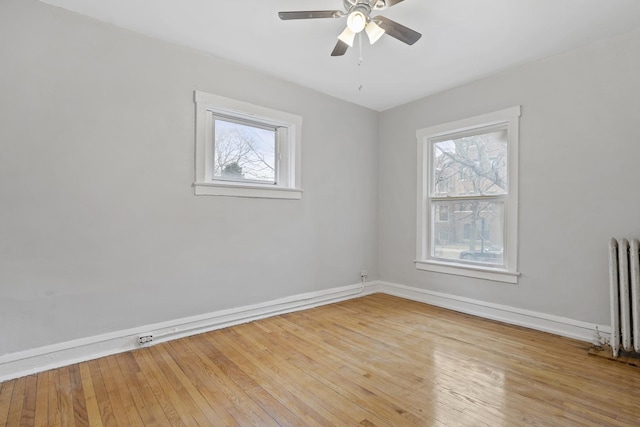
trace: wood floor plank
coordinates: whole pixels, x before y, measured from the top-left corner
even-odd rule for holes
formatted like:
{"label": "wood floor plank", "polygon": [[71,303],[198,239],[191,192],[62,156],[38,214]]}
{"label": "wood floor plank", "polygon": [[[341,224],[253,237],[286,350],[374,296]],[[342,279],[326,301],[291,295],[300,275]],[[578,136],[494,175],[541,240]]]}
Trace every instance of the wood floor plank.
{"label": "wood floor plank", "polygon": [[[451,405],[460,400],[465,406],[480,405],[483,407],[483,413],[490,412],[498,413],[498,409],[497,405],[486,399],[492,395],[490,388],[491,384],[491,376],[486,376],[478,387],[474,387],[474,381],[468,381],[465,390],[456,390],[451,395]],[[393,345],[392,341],[383,346],[379,346],[377,350],[387,358],[391,358],[405,364],[412,363],[417,366],[422,366],[429,371],[433,369],[433,363],[429,360],[423,357],[422,353],[412,351],[413,346],[404,344],[407,348],[399,352],[400,347]],[[425,375],[421,375],[416,371],[407,375],[400,372],[388,372],[391,377],[402,376],[406,382],[403,387],[407,390],[406,398],[410,399],[414,393],[411,391],[413,387],[418,386],[427,379]],[[360,341],[358,336],[361,331],[366,330],[366,325],[359,323],[351,322],[347,319],[340,327],[345,329],[353,334],[352,340],[356,343]],[[470,378],[476,378],[483,373],[474,372],[475,375]],[[380,369],[374,364],[375,370],[384,371],[384,369]],[[441,390],[446,394],[449,389],[445,388]],[[366,332],[375,335],[375,331],[368,331]],[[367,354],[358,357],[365,359]],[[443,360],[448,361],[448,358]]]}
{"label": "wood floor plank", "polygon": [[[302,356],[301,351],[298,347],[291,346],[287,347],[287,340],[279,339],[275,340],[271,337],[249,331],[254,342],[267,347],[274,354],[273,358],[280,368],[282,373],[286,373],[292,384],[296,383],[297,379],[307,376],[311,379],[303,384],[311,390],[314,395],[317,391],[326,391],[317,395],[327,404],[327,410],[339,416],[340,419],[348,419],[346,414],[351,414],[355,421],[360,421],[364,419],[373,420],[379,424],[383,422],[375,414],[366,410],[356,401],[344,398],[345,394],[350,392],[349,386],[353,388],[355,384],[347,382],[346,378],[342,377],[333,382],[325,380],[327,369],[335,370],[337,366],[326,367],[316,362],[315,370],[312,363],[302,364],[297,364],[295,360]],[[407,419],[402,419],[405,425],[409,424]]]}
{"label": "wood floor plank", "polygon": [[0,425],[8,425],[8,421],[7,421],[9,413],[10,405],[13,393],[13,390],[17,380],[12,381],[8,381],[0,384]]}
{"label": "wood floor plank", "polygon": [[79,368],[83,391],[85,398],[85,402],[87,413],[87,419],[91,427],[104,427],[100,413],[100,409],[98,405],[90,369],[88,363],[79,363]]}
{"label": "wood floor plank", "polygon": [[116,425],[128,425],[132,423],[135,425],[141,425],[140,419],[127,412],[127,407],[125,406],[126,400],[123,400],[120,389],[115,379],[115,373],[111,368],[109,362],[110,358],[102,358],[97,360],[104,387],[105,397],[110,403],[110,405]]}
{"label": "wood floor plank", "polygon": [[48,372],[40,372],[37,376],[36,404],[34,418],[34,426],[41,427],[48,425],[48,413],[49,383],[49,376]]}
{"label": "wood floor plank", "polygon": [[165,380],[157,367],[151,357],[149,348],[136,351],[132,353],[136,362],[141,370],[141,375],[143,376],[155,398],[160,405],[167,419],[172,426],[182,426],[197,425],[191,414],[182,410],[186,405],[178,395],[169,387],[165,386]]}
{"label": "wood floor plank", "polygon": [[[276,337],[272,334],[260,334],[249,330],[248,333],[252,334],[252,340],[270,352],[270,358],[277,360],[286,371],[290,381],[294,383],[300,378],[307,376],[313,379],[316,383],[305,382],[313,393],[324,388],[331,390],[333,394],[324,394],[320,395],[326,402],[338,406],[329,410],[337,409],[336,413],[347,411],[351,413],[350,418],[356,417],[360,421],[366,420],[377,425],[387,425],[385,421],[377,415],[383,408],[376,406],[376,411],[367,410],[373,402],[369,400],[364,404],[364,399],[370,398],[373,394],[363,389],[345,376],[332,373],[337,370],[337,366],[325,363],[322,356],[312,349],[309,354],[305,354],[304,350],[307,346],[291,345],[290,342],[295,341],[290,334],[281,334]],[[396,424],[410,425],[408,420],[399,418],[394,420]],[[278,328],[270,323],[269,329],[275,332]],[[398,415],[397,411],[391,410],[392,415]],[[229,350],[225,346],[225,351]]]}
{"label": "wood floor plank", "polygon": [[278,424],[269,414],[240,388],[227,373],[230,368],[224,364],[227,361],[222,361],[216,356],[220,353],[217,348],[205,339],[191,339],[187,342],[196,355],[203,367],[206,367],[207,371],[214,375],[219,385],[229,400],[233,405],[226,408],[233,416],[239,418],[240,424],[253,425],[278,426]]}
{"label": "wood floor plank", "polygon": [[223,349],[225,354],[217,353],[218,361],[228,356],[238,364],[239,369],[251,376],[254,381],[265,385],[269,394],[277,400],[285,407],[296,408],[296,416],[304,420],[310,425],[332,425],[332,417],[325,409],[314,405],[301,389],[292,386],[272,365],[268,366],[271,357],[254,356],[248,352],[244,346],[238,344],[240,337],[229,338],[226,334],[217,334],[216,340]]}
{"label": "wood floor plank", "polygon": [[118,426],[114,414],[111,401],[104,382],[100,365],[99,360],[92,360],[87,362],[91,375],[93,385],[97,402],[101,417],[101,421],[105,427]]}
{"label": "wood floor plank", "polygon": [[59,403],[61,396],[59,381],[60,377],[60,369],[55,369],[48,372],[49,376],[48,382],[49,384],[47,420],[48,424],[54,427],[58,427],[62,425],[62,420]]}
{"label": "wood floor plank", "polygon": [[167,343],[164,350],[167,352],[161,355],[171,370],[181,382],[197,406],[206,416],[213,425],[236,425],[237,421],[233,419],[225,409],[226,406],[232,405],[229,400],[224,398],[221,394],[212,394],[211,389],[217,388],[217,382],[209,382],[208,378],[204,379],[201,377],[202,372],[198,369],[192,369],[191,363],[193,363],[194,359],[193,353],[189,353],[190,357],[186,358],[182,348],[175,350],[173,343]]}
{"label": "wood floor plank", "polygon": [[[406,389],[397,384],[387,374],[385,379],[378,381],[376,376],[382,373],[377,367],[367,365],[358,355],[354,355],[351,348],[341,349],[331,346],[326,338],[308,336],[308,331],[299,325],[298,318],[294,324],[292,320],[284,318],[275,320],[282,323],[282,327],[290,331],[303,343],[303,348],[310,348],[317,356],[331,362],[330,367],[327,371],[335,371],[338,376],[337,382],[341,383],[348,381],[352,382],[361,390],[373,397],[374,402],[368,402],[376,406],[377,411],[383,411],[391,425],[421,425],[425,419],[432,419],[429,411],[421,415],[417,415],[406,410],[406,400],[396,397]],[[321,334],[326,336],[326,330]]]}
{"label": "wood floor plank", "polygon": [[[234,382],[237,386],[246,396],[252,400],[270,416],[277,418],[277,423],[282,426],[296,426],[301,424],[305,418],[301,418],[292,412],[288,406],[284,405],[268,391],[271,385],[256,380],[254,375],[251,375],[251,368],[246,366],[241,369],[238,365],[238,360],[234,359],[224,360],[221,356],[221,352],[215,351],[218,355],[216,358],[220,368],[229,379]],[[225,348],[224,357],[230,357],[229,352]]]}
{"label": "wood floor plank", "polygon": [[162,349],[157,347],[150,349],[157,367],[163,372],[163,376],[168,380],[168,384],[179,396],[189,396],[189,410],[193,413],[198,415],[195,418],[199,425],[221,425],[222,420],[202,396],[191,381],[176,363],[168,351],[171,347],[170,344],[163,344]]}
{"label": "wood floor plank", "polygon": [[71,383],[71,393],[75,425],[78,427],[85,427],[89,425],[88,415],[86,405],[86,399],[84,391],[78,363],[73,365],[69,366],[69,372]]}
{"label": "wood floor plank", "polygon": [[[360,369],[363,373],[362,375],[371,386],[378,387],[378,392],[396,395],[420,385],[424,379],[411,370],[407,370],[401,359],[394,359],[394,355],[389,352],[388,346],[375,345],[373,348],[364,346],[355,334],[348,334],[346,330],[331,331],[328,323],[304,317],[296,318],[296,324],[302,326],[302,331],[313,328],[317,328],[323,331],[322,345],[330,349],[330,353],[338,355],[343,361],[342,369],[346,372],[350,371],[355,367]],[[384,390],[378,386],[384,382]]]}
{"label": "wood floor plank", "polygon": [[16,379],[12,395],[7,419],[7,426],[16,426],[20,425],[20,422],[22,413],[22,409],[24,401],[25,392],[27,377]]}
{"label": "wood floor plank", "polygon": [[37,375],[29,375],[26,379],[26,383],[24,393],[21,419],[20,420],[20,426],[33,426],[35,423],[35,415],[37,392]]}
{"label": "wood floor plank", "polygon": [[587,355],[588,343],[479,318],[383,294],[374,295],[269,318],[29,376],[0,383],[0,426],[116,426],[157,425],[187,426],[208,425],[233,426],[449,426],[640,426],[640,369]]}
{"label": "wood floor plank", "polygon": [[169,348],[171,354],[204,399],[212,405],[215,412],[222,420],[224,426],[239,426],[244,418],[242,415],[238,419],[230,414],[235,413],[233,400],[236,395],[236,391],[224,385],[218,378],[218,373],[213,369],[212,364],[208,359],[199,356],[192,347],[189,339],[185,339],[180,342],[171,342]]}
{"label": "wood floor plank", "polygon": [[134,404],[134,400],[127,384],[123,376],[116,358],[113,357],[103,359],[107,364],[109,371],[109,377],[113,383],[113,390],[117,394],[126,414],[129,426],[145,426],[141,412],[146,413],[146,406],[138,407]]}
{"label": "wood floor plank", "polygon": [[126,383],[129,392],[132,399],[132,403],[137,408],[144,425],[169,425],[170,423],[141,372],[131,353],[123,353],[115,356],[114,358],[119,366]]}
{"label": "wood floor plank", "polygon": [[69,367],[58,368],[59,374],[59,406],[61,417],[61,422],[63,426],[75,426],[75,416],[73,408],[73,398],[71,390],[71,380],[69,371]]}

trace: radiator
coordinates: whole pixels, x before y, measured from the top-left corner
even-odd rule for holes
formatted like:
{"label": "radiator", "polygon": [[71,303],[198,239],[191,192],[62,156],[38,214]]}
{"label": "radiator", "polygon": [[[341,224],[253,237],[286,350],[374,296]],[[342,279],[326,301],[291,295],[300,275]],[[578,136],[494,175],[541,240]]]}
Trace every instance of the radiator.
{"label": "radiator", "polygon": [[621,350],[640,353],[640,241],[633,238],[630,243],[627,239],[611,239],[609,246],[611,321],[611,344],[613,356],[617,358]]}

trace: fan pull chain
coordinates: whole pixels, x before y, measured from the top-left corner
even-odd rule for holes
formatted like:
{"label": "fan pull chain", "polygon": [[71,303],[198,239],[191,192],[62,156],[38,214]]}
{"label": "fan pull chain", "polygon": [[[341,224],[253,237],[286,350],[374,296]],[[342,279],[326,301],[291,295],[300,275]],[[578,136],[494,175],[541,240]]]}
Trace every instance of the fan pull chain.
{"label": "fan pull chain", "polygon": [[358,63],[357,62],[358,67],[358,74],[359,86],[357,90],[362,91],[363,87],[361,74],[361,70],[360,68],[363,61],[364,60],[362,50],[362,32],[358,33],[359,56]]}

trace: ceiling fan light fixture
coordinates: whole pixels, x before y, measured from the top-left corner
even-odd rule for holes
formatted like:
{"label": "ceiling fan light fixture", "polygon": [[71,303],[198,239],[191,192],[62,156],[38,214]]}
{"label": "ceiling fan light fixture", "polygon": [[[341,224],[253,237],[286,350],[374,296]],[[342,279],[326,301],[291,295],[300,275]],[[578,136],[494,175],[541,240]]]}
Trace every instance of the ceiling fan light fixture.
{"label": "ceiling fan light fixture", "polygon": [[[365,30],[371,44],[375,43],[385,34],[408,45],[412,45],[418,41],[422,35],[415,31],[381,15],[371,16],[372,11],[385,9],[400,3],[405,0],[343,0],[343,10],[318,10],[296,11],[282,11],[278,13],[281,20],[302,20],[328,18],[346,18],[347,28],[338,36],[338,40],[331,54],[332,57],[344,55],[350,47],[354,47],[355,36]],[[361,48],[361,36],[358,40]]]}
{"label": "ceiling fan light fixture", "polygon": [[364,29],[367,24],[367,17],[362,11],[358,10],[354,10],[354,11],[350,13],[347,19],[347,27],[354,33],[359,33]]}
{"label": "ceiling fan light fixture", "polygon": [[355,38],[356,34],[347,27],[338,37],[338,39],[345,43],[350,47],[353,47],[353,45]]}
{"label": "ceiling fan light fixture", "polygon": [[371,46],[376,42],[385,34],[385,30],[378,25],[372,20],[366,25],[365,30],[369,39]]}

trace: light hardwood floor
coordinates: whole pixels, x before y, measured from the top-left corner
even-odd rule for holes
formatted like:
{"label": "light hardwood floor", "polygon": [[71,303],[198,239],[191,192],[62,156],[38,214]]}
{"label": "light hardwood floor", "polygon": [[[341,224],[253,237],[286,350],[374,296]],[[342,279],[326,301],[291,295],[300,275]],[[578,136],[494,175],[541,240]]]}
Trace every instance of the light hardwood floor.
{"label": "light hardwood floor", "polygon": [[587,343],[473,317],[386,295],[378,294],[331,305],[276,317],[37,374],[0,384],[0,425],[97,426],[167,426],[171,425],[202,426],[317,426],[515,426],[519,425],[580,426],[640,426],[640,369],[587,355]]}

